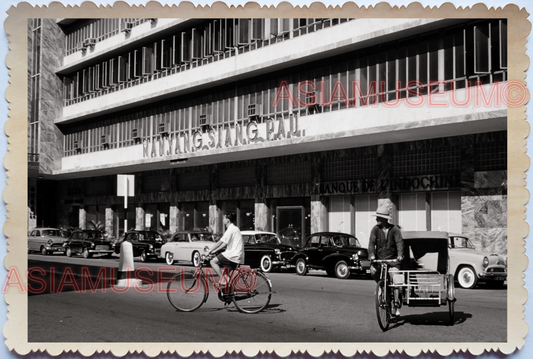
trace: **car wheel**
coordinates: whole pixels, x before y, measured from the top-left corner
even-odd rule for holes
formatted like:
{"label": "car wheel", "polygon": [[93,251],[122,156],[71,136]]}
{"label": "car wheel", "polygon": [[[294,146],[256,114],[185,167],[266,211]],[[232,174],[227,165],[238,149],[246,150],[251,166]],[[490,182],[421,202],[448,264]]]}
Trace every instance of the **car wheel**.
{"label": "car wheel", "polygon": [[44,246],[42,248],[41,246],[41,251],[40,251],[42,255],[47,255],[48,253],[48,252]]}
{"label": "car wheel", "polygon": [[145,251],[146,250],[142,250],[140,254],[140,258],[141,262],[146,262],[147,260],[147,255]]}
{"label": "car wheel", "polygon": [[270,256],[268,255],[263,255],[260,261],[260,267],[263,272],[268,273],[272,271],[272,261]]}
{"label": "car wheel", "polygon": [[88,249],[86,248],[84,248],[82,254],[83,254],[83,258],[85,258],[86,259],[91,257],[91,254],[90,254]]}
{"label": "car wheel", "polygon": [[194,251],[192,255],[192,263],[194,266],[195,267],[199,267],[201,262],[200,253],[198,251]]}
{"label": "car wheel", "polygon": [[336,264],[335,269],[335,274],[337,278],[342,279],[347,279],[350,275],[350,271],[348,266],[346,262],[344,261],[340,261]]}
{"label": "car wheel", "polygon": [[305,259],[301,258],[296,261],[296,273],[299,275],[306,275],[308,270],[307,268]]}
{"label": "car wheel", "polygon": [[477,277],[475,272],[473,268],[469,266],[464,266],[466,267],[461,267],[458,273],[457,278],[459,285],[463,288],[467,289],[471,289],[475,287],[477,283]]}
{"label": "car wheel", "polygon": [[166,252],[165,256],[165,260],[167,265],[173,265],[174,261],[173,257],[173,253],[170,252]]}
{"label": "car wheel", "polygon": [[72,251],[70,247],[68,247],[67,246],[66,251],[65,253],[67,257],[72,257]]}

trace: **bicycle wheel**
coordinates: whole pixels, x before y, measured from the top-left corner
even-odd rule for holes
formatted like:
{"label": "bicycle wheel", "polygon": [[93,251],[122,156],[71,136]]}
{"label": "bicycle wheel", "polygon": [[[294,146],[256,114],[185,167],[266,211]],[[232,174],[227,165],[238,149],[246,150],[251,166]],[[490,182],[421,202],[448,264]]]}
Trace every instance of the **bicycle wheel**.
{"label": "bicycle wheel", "polygon": [[262,273],[249,269],[239,269],[239,271],[233,280],[231,286],[234,296],[233,301],[238,310],[243,313],[247,313],[251,314],[260,312],[269,304],[272,292],[270,280]]}
{"label": "bicycle wheel", "polygon": [[190,312],[195,310],[202,306],[207,299],[208,293],[205,281],[202,278],[199,273],[185,272],[176,274],[168,283],[167,288],[167,298],[172,306],[179,311],[186,312]]}
{"label": "bicycle wheel", "polygon": [[385,297],[384,285],[384,281],[380,280],[377,284],[375,296],[376,313],[377,315],[378,323],[380,327],[383,331],[387,330],[390,324],[391,310],[391,302],[389,292]]}

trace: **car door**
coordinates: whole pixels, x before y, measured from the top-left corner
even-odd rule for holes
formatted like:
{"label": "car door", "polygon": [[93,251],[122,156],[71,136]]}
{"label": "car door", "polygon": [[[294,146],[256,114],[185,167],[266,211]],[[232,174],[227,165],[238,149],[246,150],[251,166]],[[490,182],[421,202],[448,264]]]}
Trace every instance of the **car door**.
{"label": "car door", "polygon": [[256,243],[256,236],[252,234],[250,235],[243,235],[244,248],[245,252],[245,264],[249,265],[254,266],[259,262],[258,253],[258,249]]}
{"label": "car door", "polygon": [[320,265],[321,262],[319,249],[320,245],[320,235],[314,235],[309,238],[307,243],[303,250],[304,254],[305,253],[308,258],[308,264],[313,266]]}
{"label": "car door", "polygon": [[38,240],[40,239],[40,231],[38,230],[35,230],[31,231],[28,242],[28,249],[37,251],[38,249],[39,251],[40,247]]}
{"label": "car door", "polygon": [[179,261],[190,260],[190,256],[188,255],[187,254],[189,250],[188,247],[190,247],[189,238],[187,233],[180,233],[175,236],[174,259]]}
{"label": "car door", "polygon": [[332,236],[328,235],[326,236],[322,236],[321,239],[321,244],[318,251],[319,251],[320,255],[320,264],[322,264],[323,259],[328,256],[334,253],[335,253],[336,249],[334,241]]}
{"label": "car door", "polygon": [[72,240],[70,245],[72,253],[81,253],[82,251],[83,240],[84,234],[83,232],[75,232],[72,237]]}

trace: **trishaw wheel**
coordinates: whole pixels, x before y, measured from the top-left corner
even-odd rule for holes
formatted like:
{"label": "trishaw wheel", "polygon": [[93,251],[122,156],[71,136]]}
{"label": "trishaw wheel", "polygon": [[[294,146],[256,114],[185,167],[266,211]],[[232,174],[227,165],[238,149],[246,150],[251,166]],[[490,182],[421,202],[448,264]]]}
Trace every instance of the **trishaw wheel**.
{"label": "trishaw wheel", "polygon": [[455,300],[448,300],[449,311],[449,315],[450,325],[454,326],[454,304]]}
{"label": "trishaw wheel", "polygon": [[376,313],[377,315],[378,323],[383,332],[389,328],[391,315],[391,304],[390,295],[385,295],[384,281],[380,280],[377,284],[375,296]]}

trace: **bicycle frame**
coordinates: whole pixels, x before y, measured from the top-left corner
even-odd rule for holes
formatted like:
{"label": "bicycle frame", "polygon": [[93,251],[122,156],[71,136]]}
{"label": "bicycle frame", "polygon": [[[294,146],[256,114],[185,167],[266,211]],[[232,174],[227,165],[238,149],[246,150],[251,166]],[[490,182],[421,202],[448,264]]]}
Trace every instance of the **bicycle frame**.
{"label": "bicycle frame", "polygon": [[[190,312],[199,308],[207,301],[209,294],[209,282],[212,283],[219,299],[227,305],[233,302],[239,311],[246,313],[257,313],[263,310],[267,306],[270,301],[272,290],[272,285],[270,279],[261,272],[256,271],[247,267],[243,268],[239,266],[232,268],[228,274],[228,267],[224,268],[223,276],[227,274],[229,278],[224,289],[220,289],[217,284],[214,276],[204,269],[208,266],[209,260],[204,257],[201,262],[194,272],[182,273],[176,274],[167,285],[167,296],[172,306],[180,311]],[[189,281],[186,286],[181,286],[171,289],[172,286],[183,281]],[[185,300],[184,295],[191,300]]]}

